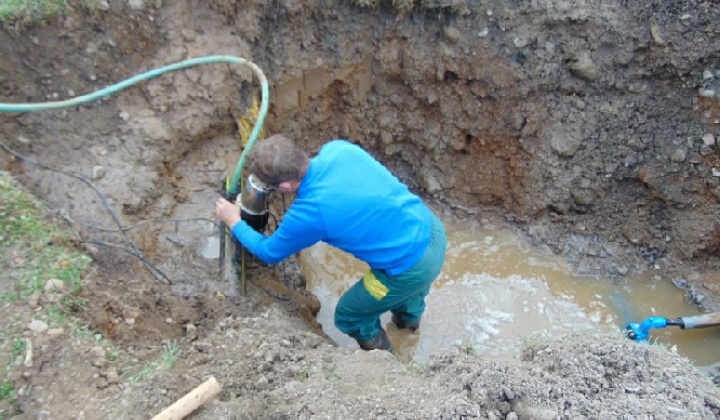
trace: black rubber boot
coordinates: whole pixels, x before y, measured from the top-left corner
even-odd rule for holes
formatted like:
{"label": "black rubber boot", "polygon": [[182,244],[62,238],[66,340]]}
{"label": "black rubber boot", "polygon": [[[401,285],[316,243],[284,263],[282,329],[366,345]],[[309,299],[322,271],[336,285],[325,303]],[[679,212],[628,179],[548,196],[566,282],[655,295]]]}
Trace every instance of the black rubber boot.
{"label": "black rubber boot", "polygon": [[392,316],[391,320],[395,325],[398,329],[408,329],[414,332],[415,331],[419,328],[420,322],[419,320],[415,322],[409,323],[407,323],[399,318],[394,312]]}
{"label": "black rubber boot", "polygon": [[392,353],[392,350],[390,342],[384,329],[381,328],[377,335],[373,338],[369,340],[362,340],[358,339],[356,340],[360,346],[364,350],[373,350],[377,349],[384,350],[388,351]]}

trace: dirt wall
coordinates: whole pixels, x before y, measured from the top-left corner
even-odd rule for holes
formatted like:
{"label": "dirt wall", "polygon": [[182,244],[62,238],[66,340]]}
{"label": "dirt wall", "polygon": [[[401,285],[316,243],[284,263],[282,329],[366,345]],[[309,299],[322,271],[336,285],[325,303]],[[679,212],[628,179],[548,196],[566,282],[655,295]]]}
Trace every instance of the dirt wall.
{"label": "dirt wall", "polygon": [[[362,144],[421,195],[470,219],[501,219],[524,231],[534,244],[569,258],[584,273],[620,277],[652,266],[667,271],[707,308],[718,308],[718,196],[718,103],[717,2],[708,1],[420,1],[400,11],[384,0],[367,9],[348,1],[159,1],[100,2],[108,7],[90,12],[79,9],[44,26],[0,31],[0,89],[1,102],[35,102],[70,98],[96,90],[150,69],[188,58],[217,54],[237,55],[253,61],[267,74],[271,98],[266,130],[288,134],[313,150],[330,138],[347,138]],[[225,389],[197,418],[316,417],[329,412],[341,417],[430,418],[473,416],[481,418],[551,418],[602,414],[609,418],[649,415],[670,418],[712,418],[718,416],[718,389],[683,360],[662,348],[644,348],[617,336],[578,336],[550,346],[535,346],[518,362],[481,362],[459,347],[439,354],[426,366],[402,366],[385,354],[354,352],[336,348],[296,317],[310,308],[295,307],[287,289],[265,290],[261,281],[248,299],[229,296],[228,285],[215,282],[217,267],[197,256],[216,231],[208,219],[222,179],[233,173],[240,152],[237,125],[259,88],[249,69],[215,64],[167,74],[97,102],[59,111],[0,115],[0,141],[25,158],[0,150],[1,164],[38,195],[85,240],[116,241],[119,232],[96,228],[114,226],[109,207],[125,227],[157,218],[193,218],[205,220],[165,224],[148,223],[126,232],[144,256],[175,283],[170,286],[149,275],[140,261],[112,248],[86,246],[99,270],[88,275],[84,297],[90,325],[123,348],[115,362],[93,341],[64,334],[50,336],[28,331],[41,364],[12,368],[12,383],[23,392],[17,405],[30,417],[148,418],[214,373]],[[178,367],[137,385],[120,378],[158,354],[160,339],[179,339],[183,352]],[[105,203],[93,189],[66,174],[85,176],[108,199]],[[272,280],[288,282],[273,270]]]}
{"label": "dirt wall", "polygon": [[[84,17],[64,17],[59,34],[38,26],[21,33],[3,32],[3,88],[9,101],[55,99],[86,92],[145,70],[192,57],[219,54],[242,56],[258,64],[270,82],[268,131],[285,133],[314,149],[331,138],[347,138],[362,144],[419,193],[434,198],[472,218],[492,211],[523,228],[533,241],[573,260],[581,273],[618,277],[650,267],[668,271],[700,301],[717,291],[719,188],[715,138],[718,134],[718,55],[714,43],[718,10],[710,1],[577,2],[556,0],[537,2],[430,2],[401,13],[384,2],[370,9],[347,3],[188,2],[147,4],[134,8],[120,4],[88,17],[91,24],[83,27]],[[100,103],[59,112],[2,118],[10,142],[26,152],[30,134],[35,153],[53,153],[66,164],[94,161],[108,172],[107,179],[126,215],[145,216],[171,212],[173,201],[183,201],[199,185],[215,186],[225,173],[232,173],[239,151],[232,139],[236,123],[259,90],[249,69],[220,65],[196,68],[159,77]],[[209,176],[191,183],[178,168]],[[62,187],[40,180],[46,193]],[[86,197],[68,192],[73,201]]]}
{"label": "dirt wall", "polygon": [[710,2],[644,2],[558,1],[534,2],[431,2],[401,15],[384,3],[369,10],[342,3],[328,7],[258,6],[249,29],[241,2],[219,2],[230,27],[255,31],[253,54],[273,80],[270,130],[286,132],[314,147],[331,138],[350,138],[364,145],[418,191],[473,217],[495,210],[527,232],[531,240],[573,260],[581,272],[620,278],[634,271],[656,268],[670,272],[678,285],[688,286],[696,300],[718,307],[704,297],[717,293],[718,182],[716,138],[718,134],[718,55],[714,43],[718,8]]}

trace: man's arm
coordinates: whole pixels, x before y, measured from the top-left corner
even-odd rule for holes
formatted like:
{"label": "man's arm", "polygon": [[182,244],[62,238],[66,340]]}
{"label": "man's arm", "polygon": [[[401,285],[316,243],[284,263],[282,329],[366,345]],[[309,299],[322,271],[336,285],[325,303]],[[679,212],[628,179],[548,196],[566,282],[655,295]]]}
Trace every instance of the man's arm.
{"label": "man's arm", "polygon": [[293,254],[322,240],[325,234],[324,224],[315,206],[296,200],[285,215],[282,222],[275,233],[269,237],[257,232],[241,219],[239,210],[236,206],[220,198],[216,204],[216,213],[218,218],[231,228],[232,233],[250,252],[268,264],[274,264],[279,262]]}

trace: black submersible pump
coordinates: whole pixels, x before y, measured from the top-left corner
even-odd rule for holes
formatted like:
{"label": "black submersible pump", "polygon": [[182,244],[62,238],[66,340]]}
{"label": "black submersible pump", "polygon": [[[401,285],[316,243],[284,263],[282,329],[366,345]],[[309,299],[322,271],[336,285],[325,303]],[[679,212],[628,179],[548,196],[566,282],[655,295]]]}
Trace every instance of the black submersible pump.
{"label": "black submersible pump", "polygon": [[[231,202],[239,201],[241,219],[247,223],[256,231],[261,233],[266,229],[269,219],[269,202],[273,189],[260,181],[255,175],[250,174],[247,179],[244,186],[239,194],[240,198],[238,200],[238,193],[228,192],[230,181],[228,178],[223,186],[223,195],[225,199]],[[231,240],[235,245],[232,262],[240,265],[241,283],[241,294],[245,296],[244,257],[244,248],[240,242],[232,235],[228,231],[228,227],[221,226],[220,233],[220,256],[219,260],[221,272],[223,276],[229,275],[225,265],[226,241]]]}
{"label": "black submersible pump", "polygon": [[241,219],[250,225],[256,231],[261,232],[266,228],[269,218],[269,202],[273,189],[268,186],[251,173],[248,177],[240,195],[240,200]]}

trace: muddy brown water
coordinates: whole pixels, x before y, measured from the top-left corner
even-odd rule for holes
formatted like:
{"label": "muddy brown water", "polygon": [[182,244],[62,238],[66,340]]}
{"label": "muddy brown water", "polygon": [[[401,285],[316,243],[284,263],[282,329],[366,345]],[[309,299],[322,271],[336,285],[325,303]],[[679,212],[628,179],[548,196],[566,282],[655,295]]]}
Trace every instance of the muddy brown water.
{"label": "muddy brown water", "polygon": [[[572,341],[574,332],[603,329],[621,330],[627,322],[640,322],[647,317],[660,316],[668,318],[697,315],[701,313],[667,277],[655,272],[648,272],[614,283],[605,278],[574,276],[568,263],[561,258],[545,255],[535,250],[511,230],[443,217],[449,238],[446,263],[427,300],[427,307],[420,330],[415,333],[396,330],[385,313],[381,318],[397,355],[404,361],[424,361],[437,349],[458,344],[466,346],[485,358],[502,359],[518,355],[523,344],[561,336]],[[345,347],[357,347],[355,341],[338,331],[333,324],[333,313],[340,295],[362,276],[367,266],[350,255],[321,243],[301,252],[302,269],[308,281],[308,289],[320,299],[322,306],[318,318],[325,333],[339,345]],[[651,330],[651,341],[676,348],[678,353],[694,361],[697,366],[707,366],[720,361],[720,328],[682,330],[677,327]]]}

